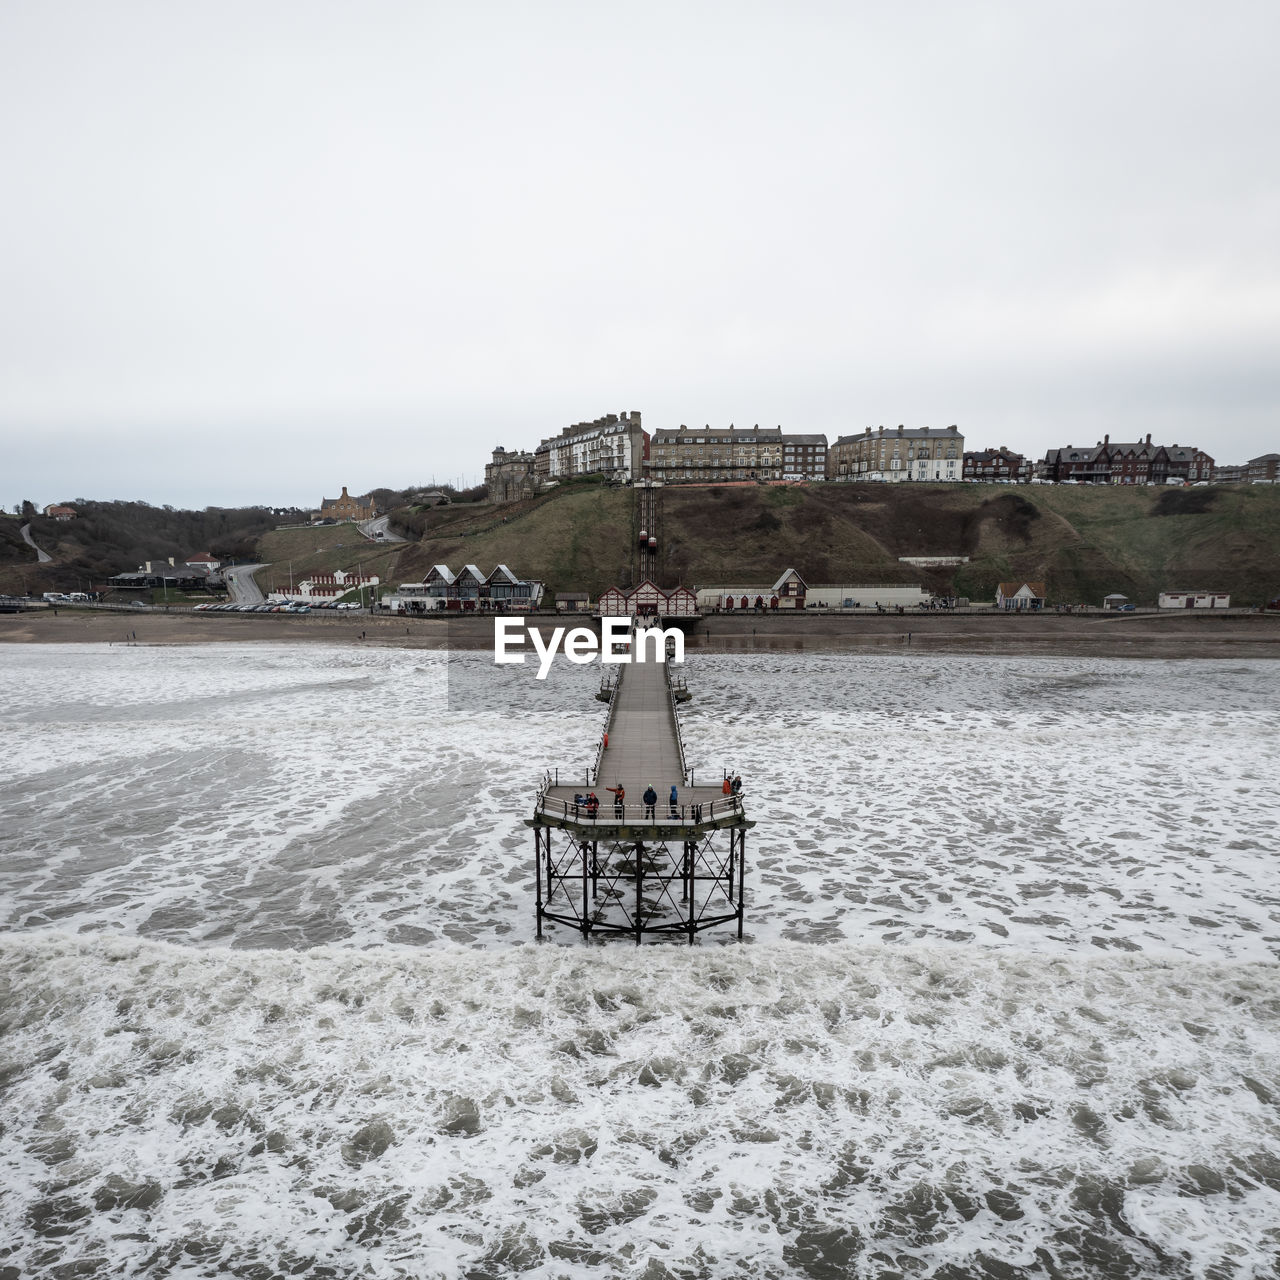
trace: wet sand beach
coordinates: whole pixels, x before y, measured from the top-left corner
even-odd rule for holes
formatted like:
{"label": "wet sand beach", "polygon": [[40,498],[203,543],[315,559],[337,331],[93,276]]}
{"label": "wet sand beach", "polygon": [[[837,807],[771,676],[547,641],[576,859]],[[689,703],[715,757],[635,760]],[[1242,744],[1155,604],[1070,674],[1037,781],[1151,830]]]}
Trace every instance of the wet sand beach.
{"label": "wet sand beach", "polygon": [[[743,616],[715,615],[699,620],[686,642],[691,650],[711,652],[767,651],[898,651],[1021,655],[1180,658],[1235,657],[1280,658],[1280,614],[1238,613],[1192,616],[1179,613],[1008,615],[977,611],[959,614]],[[0,616],[0,643],[74,643],[172,645],[249,642],[347,644],[436,649],[483,649],[493,645],[493,622],[491,617],[417,618],[315,614],[306,616],[181,613],[113,613],[64,609]],[[543,628],[593,624],[589,617],[538,615],[530,623]]]}

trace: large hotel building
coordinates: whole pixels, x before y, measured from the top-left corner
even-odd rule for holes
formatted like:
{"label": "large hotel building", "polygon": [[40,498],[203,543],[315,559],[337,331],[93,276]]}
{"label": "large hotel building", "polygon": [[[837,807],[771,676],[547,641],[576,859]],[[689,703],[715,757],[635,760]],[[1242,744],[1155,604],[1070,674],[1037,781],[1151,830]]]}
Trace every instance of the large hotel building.
{"label": "large hotel building", "polygon": [[963,473],[964,441],[956,426],[944,428],[907,428],[900,426],[888,431],[882,426],[874,433],[869,426],[862,434],[839,437],[829,450],[827,478],[838,481],[959,481]]}
{"label": "large hotel building", "polygon": [[800,479],[824,479],[827,466],[826,435],[787,433],[780,427],[742,429],[681,426],[673,429],[657,429],[653,434],[647,471],[649,478],[668,483]]}

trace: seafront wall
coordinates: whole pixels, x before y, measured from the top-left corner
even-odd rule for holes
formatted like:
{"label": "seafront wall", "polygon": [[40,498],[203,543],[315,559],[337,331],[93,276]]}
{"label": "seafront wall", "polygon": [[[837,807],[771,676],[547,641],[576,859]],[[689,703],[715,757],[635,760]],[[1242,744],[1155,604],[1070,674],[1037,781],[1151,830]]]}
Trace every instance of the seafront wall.
{"label": "seafront wall", "polygon": [[[1229,612],[1200,615],[1183,613],[1009,615],[980,611],[949,614],[921,613],[854,615],[815,614],[715,615],[699,620],[687,635],[687,652],[834,649],[881,651],[1058,654],[1137,657],[1280,657],[1280,614]],[[0,643],[198,644],[251,642],[386,645],[420,648],[491,649],[493,642],[492,616],[410,618],[352,613],[336,615],[231,614],[140,612],[121,615],[62,609],[53,612],[0,615]],[[544,628],[596,624],[590,617],[531,615],[529,623]]]}

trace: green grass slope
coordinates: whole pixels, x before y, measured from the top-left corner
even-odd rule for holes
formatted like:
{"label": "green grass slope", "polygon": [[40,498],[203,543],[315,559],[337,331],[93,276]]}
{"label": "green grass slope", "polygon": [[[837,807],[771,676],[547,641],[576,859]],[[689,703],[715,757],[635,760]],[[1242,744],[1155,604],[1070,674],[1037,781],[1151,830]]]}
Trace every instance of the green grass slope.
{"label": "green grass slope", "polygon": [[333,572],[338,569],[353,570],[378,576],[381,583],[397,583],[401,580],[396,574],[395,565],[400,553],[400,544],[381,545],[364,537],[353,523],[343,523],[316,527],[278,529],[263,536],[258,542],[257,555],[267,566],[254,575],[261,589],[267,591],[286,590],[291,578],[295,584],[313,574]]}
{"label": "green grass slope", "polygon": [[595,594],[617,583],[630,564],[634,492],[595,485],[560,491],[526,503],[500,507],[443,507],[431,516],[424,537],[401,553],[396,569],[399,581],[419,581],[434,563],[445,563],[456,573],[466,563],[474,563],[485,575],[502,562],[520,576],[544,581],[550,591],[585,590]]}
{"label": "green grass slope", "polygon": [[[1228,486],[1183,489],[960,485],[825,485],[798,488],[668,488],[663,495],[662,577],[669,582],[773,581],[786,567],[795,567],[810,583],[879,583],[916,581],[936,590],[990,600],[999,581],[1018,578],[1045,580],[1051,601],[1096,604],[1114,590],[1153,605],[1160,590],[1207,588],[1229,591],[1237,604],[1259,604],[1280,592],[1280,487]],[[969,562],[954,569],[919,570],[900,562],[899,556],[969,556]]]}
{"label": "green grass slope", "polygon": [[[1154,604],[1159,590],[1210,589],[1230,591],[1234,604],[1257,605],[1280,593],[1280,487],[1132,488],[1045,486],[820,484],[802,487],[731,486],[663,488],[658,575],[663,584],[768,583],[793,566],[811,583],[920,583],[936,591],[989,601],[1002,579],[1045,580],[1051,602],[1099,604],[1107,593],[1120,591],[1139,604]],[[274,565],[262,578],[280,581],[292,559],[294,578],[323,569],[362,567],[391,584],[421,580],[432,564],[475,564],[486,574],[499,562],[547,584],[549,591],[582,590],[597,594],[609,586],[635,581],[636,491],[579,483],[509,507],[464,503],[417,513],[422,540],[388,548],[369,544],[348,525],[274,532],[261,539],[260,556]],[[954,568],[921,570],[901,562],[900,556],[969,556],[969,562]]]}

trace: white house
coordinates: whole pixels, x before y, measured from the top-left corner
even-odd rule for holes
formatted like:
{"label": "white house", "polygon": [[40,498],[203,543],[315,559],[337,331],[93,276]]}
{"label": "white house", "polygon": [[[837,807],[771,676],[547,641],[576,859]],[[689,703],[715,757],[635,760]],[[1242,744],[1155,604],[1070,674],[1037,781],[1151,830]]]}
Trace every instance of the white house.
{"label": "white house", "polygon": [[1230,604],[1229,593],[1189,591],[1191,592],[1160,592],[1158,599],[1158,607],[1162,609],[1199,609],[1228,608]]}

